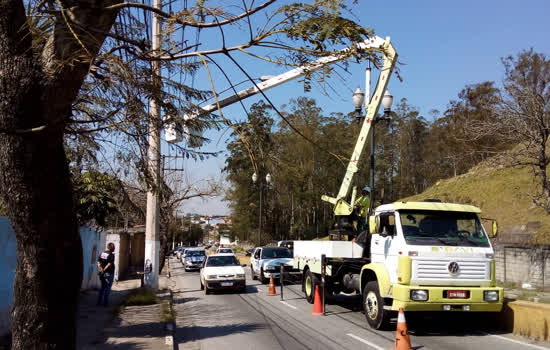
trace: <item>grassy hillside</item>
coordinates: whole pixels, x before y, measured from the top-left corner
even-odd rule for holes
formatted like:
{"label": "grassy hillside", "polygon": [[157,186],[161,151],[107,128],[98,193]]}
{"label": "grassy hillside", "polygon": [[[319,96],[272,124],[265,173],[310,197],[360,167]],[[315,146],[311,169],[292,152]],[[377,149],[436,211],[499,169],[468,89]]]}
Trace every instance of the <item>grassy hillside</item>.
{"label": "grassy hillside", "polygon": [[446,180],[442,180],[421,194],[403,199],[408,201],[415,200],[422,200],[428,198],[436,198],[446,201],[467,204],[472,204],[481,208],[483,212],[483,216],[497,219],[501,231],[514,226],[526,225],[530,222],[540,221],[541,226],[533,231],[537,234],[536,239],[533,243],[550,243],[550,216],[543,210],[534,205],[530,195],[535,193],[536,187],[532,171],[528,168],[478,168],[466,174]]}

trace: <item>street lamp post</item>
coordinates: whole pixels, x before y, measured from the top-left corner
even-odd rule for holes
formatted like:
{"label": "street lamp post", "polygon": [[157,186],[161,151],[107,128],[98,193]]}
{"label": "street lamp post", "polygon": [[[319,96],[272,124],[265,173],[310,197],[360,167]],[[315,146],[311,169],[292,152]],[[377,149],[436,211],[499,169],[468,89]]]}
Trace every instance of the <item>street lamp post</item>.
{"label": "street lamp post", "polygon": [[[252,176],[252,180],[254,184],[258,184],[260,192],[259,195],[260,196],[259,201],[259,217],[258,236],[258,243],[261,247],[261,241],[262,219],[262,202],[263,190],[264,182],[260,180],[258,183],[258,175],[254,172]],[[271,175],[268,173],[265,178],[265,183],[268,187],[271,182]]]}
{"label": "street lamp post", "polygon": [[[390,92],[386,90],[382,99],[382,104],[384,108],[384,117],[375,119],[371,125],[370,152],[369,186],[371,190],[370,207],[371,211],[374,201],[374,177],[375,155],[375,126],[378,121],[383,120],[389,121],[392,103],[393,103],[393,97]],[[362,119],[361,113],[362,105],[365,99],[365,95],[360,88],[357,88],[352,97],[356,115],[356,120],[360,122]],[[364,108],[368,108],[368,104],[370,101],[370,96],[367,96],[367,102]]]}

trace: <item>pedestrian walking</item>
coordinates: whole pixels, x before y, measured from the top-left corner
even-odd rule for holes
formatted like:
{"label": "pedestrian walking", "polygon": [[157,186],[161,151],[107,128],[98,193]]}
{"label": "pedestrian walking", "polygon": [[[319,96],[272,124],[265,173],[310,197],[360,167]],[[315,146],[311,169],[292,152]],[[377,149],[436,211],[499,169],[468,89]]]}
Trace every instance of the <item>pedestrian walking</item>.
{"label": "pedestrian walking", "polygon": [[97,261],[98,273],[101,283],[101,289],[100,289],[97,301],[97,306],[102,305],[106,307],[108,306],[108,300],[114,278],[115,264],[115,255],[114,257],[115,246],[112,242],[107,245],[108,249],[100,254]]}

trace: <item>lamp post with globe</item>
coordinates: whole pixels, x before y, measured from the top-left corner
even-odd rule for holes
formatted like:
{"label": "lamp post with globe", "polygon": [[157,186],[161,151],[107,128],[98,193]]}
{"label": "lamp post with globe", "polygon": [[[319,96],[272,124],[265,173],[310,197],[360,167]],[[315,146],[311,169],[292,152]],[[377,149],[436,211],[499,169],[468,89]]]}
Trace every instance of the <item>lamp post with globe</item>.
{"label": "lamp post with globe", "polygon": [[[252,180],[254,184],[259,186],[259,215],[258,236],[258,245],[262,246],[261,245],[261,241],[262,221],[262,202],[263,192],[264,182],[259,179],[259,178],[255,171],[252,176]],[[269,187],[271,183],[272,179],[270,174],[268,173],[265,177],[265,186]]]}

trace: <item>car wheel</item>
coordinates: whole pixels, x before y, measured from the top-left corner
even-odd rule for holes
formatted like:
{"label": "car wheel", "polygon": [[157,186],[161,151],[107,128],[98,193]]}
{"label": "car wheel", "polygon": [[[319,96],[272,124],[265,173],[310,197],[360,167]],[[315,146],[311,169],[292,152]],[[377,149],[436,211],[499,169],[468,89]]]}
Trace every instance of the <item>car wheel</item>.
{"label": "car wheel", "polygon": [[257,278],[254,272],[254,270],[251,264],[250,268],[251,270],[251,274],[252,280],[256,280]]}
{"label": "car wheel", "polygon": [[263,267],[260,272],[260,280],[262,284],[266,284],[268,281],[265,277],[263,271]]}
{"label": "car wheel", "polygon": [[205,283],[204,287],[205,295],[206,295],[210,294],[210,290],[209,290],[207,285]]}
{"label": "car wheel", "polygon": [[200,285],[200,289],[203,290],[205,289],[203,284],[201,280]]}
{"label": "car wheel", "polygon": [[384,298],[380,297],[379,287],[377,281],[369,281],[366,285],[363,291],[363,307],[367,322],[371,328],[376,329],[383,329],[387,327],[389,323],[390,317],[390,311],[384,309]]}
{"label": "car wheel", "polygon": [[303,287],[306,299],[310,304],[314,304],[315,292],[315,287],[317,284],[317,280],[315,276],[311,271],[312,270],[307,270],[303,283]]}

